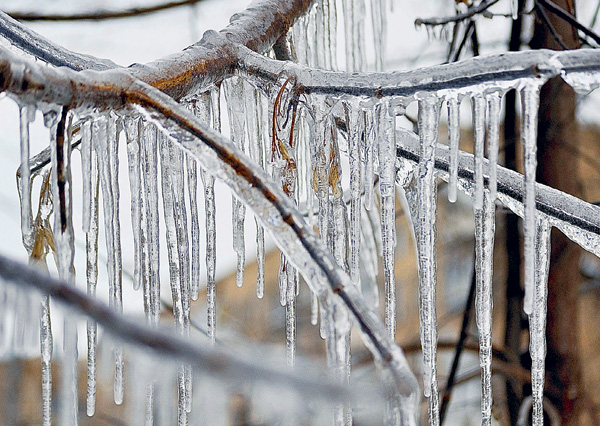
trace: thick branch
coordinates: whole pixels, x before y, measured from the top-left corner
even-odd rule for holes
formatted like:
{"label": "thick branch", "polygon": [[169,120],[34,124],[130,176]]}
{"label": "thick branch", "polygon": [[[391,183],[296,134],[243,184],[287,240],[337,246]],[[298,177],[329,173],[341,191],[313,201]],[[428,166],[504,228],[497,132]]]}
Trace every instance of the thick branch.
{"label": "thick branch", "polygon": [[162,3],[144,7],[135,7],[118,11],[100,10],[86,12],[66,14],[60,14],[29,12],[5,12],[14,19],[21,21],[51,21],[56,22],[90,20],[99,21],[140,16],[183,6],[194,5],[204,0],[182,0]]}
{"label": "thick branch", "polygon": [[251,362],[219,347],[204,347],[200,345],[194,345],[172,333],[168,333],[155,328],[148,327],[115,312],[115,310],[78,290],[71,284],[45,274],[25,264],[12,260],[0,255],[0,276],[2,280],[30,291],[37,290],[67,307],[69,312],[75,311],[96,321],[108,332],[125,342],[151,350],[160,356],[171,361],[184,361],[202,369],[203,374],[219,376],[229,382],[245,383],[250,382],[268,382],[280,386],[292,388],[305,395],[318,399],[341,400],[349,397],[348,392],[337,386],[326,383],[316,377],[307,377],[305,373],[301,374],[295,373],[291,370],[283,371],[266,367],[267,364]]}

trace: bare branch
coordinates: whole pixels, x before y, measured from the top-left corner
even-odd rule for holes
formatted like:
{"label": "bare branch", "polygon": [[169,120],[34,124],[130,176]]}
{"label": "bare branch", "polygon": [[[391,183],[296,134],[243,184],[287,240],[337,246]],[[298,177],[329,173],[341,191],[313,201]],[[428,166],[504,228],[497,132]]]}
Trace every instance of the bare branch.
{"label": "bare branch", "polygon": [[133,17],[144,15],[179,7],[195,5],[203,0],[181,0],[176,1],[161,3],[155,5],[143,7],[135,7],[119,11],[99,10],[94,11],[69,14],[58,14],[30,12],[5,12],[14,19],[21,21],[47,21],[58,22],[71,21],[92,20],[97,21]]}
{"label": "bare branch", "polygon": [[600,44],[600,36],[590,29],[584,25],[579,22],[575,17],[551,1],[549,0],[536,0],[536,3],[540,5],[549,11],[567,22],[575,28],[593,39],[596,43]]}

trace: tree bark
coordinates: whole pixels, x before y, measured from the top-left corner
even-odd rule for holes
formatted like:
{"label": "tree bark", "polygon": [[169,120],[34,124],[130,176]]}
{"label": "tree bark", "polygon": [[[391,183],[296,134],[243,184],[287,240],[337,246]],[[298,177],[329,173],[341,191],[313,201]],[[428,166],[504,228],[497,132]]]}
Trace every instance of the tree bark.
{"label": "tree bark", "polygon": [[[576,424],[583,392],[577,330],[578,318],[578,293],[580,281],[579,264],[582,249],[554,228],[551,238],[551,257],[548,284],[548,301],[546,379],[558,389],[560,393],[546,393],[559,410],[564,424]],[[537,181],[579,197],[581,196],[581,182],[578,172],[576,153],[564,148],[565,142],[577,140],[578,128],[575,115],[576,97],[574,90],[557,77],[547,82],[542,88],[540,96],[539,128],[538,133],[538,158]],[[547,12],[549,20],[565,45],[571,49],[579,48],[580,44],[577,32],[570,24]],[[550,28],[539,20],[535,26],[531,47],[561,50],[559,43],[552,34]],[[573,0],[554,0],[557,5],[575,15]]]}

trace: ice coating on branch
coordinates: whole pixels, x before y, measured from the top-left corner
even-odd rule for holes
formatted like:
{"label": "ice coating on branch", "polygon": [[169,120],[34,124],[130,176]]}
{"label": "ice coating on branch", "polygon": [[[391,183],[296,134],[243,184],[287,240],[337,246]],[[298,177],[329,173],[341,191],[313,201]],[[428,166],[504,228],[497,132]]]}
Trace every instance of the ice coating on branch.
{"label": "ice coating on branch", "polygon": [[396,243],[395,230],[395,166],[396,162],[395,125],[395,117],[392,104],[384,103],[378,106],[375,112],[377,116],[376,135],[379,151],[379,186],[381,197],[381,228],[385,282],[385,323],[391,338],[395,338],[396,326],[396,302],[395,279],[395,247]]}
{"label": "ice coating on branch", "polygon": [[535,185],[537,161],[537,128],[539,97],[539,83],[527,83],[521,90],[522,118],[522,134],[524,177],[524,206],[523,223],[525,268],[524,279],[525,294],[524,299],[524,310],[526,314],[531,315],[534,293],[535,271],[536,211],[535,204]]}
{"label": "ice coating on branch", "polygon": [[[98,224],[99,178],[98,161],[96,153],[92,148],[91,139],[91,134],[83,134],[87,139],[86,146],[82,146],[82,149],[89,150],[89,157],[85,162],[89,168],[84,168],[83,164],[84,162],[82,154],[82,169],[86,180],[89,180],[89,205],[86,209],[89,213],[89,218],[88,229],[86,233],[86,263],[87,295],[95,298],[98,273]],[[95,412],[96,391],[97,385],[96,375],[97,355],[97,323],[93,320],[88,318],[87,325],[87,395],[86,399],[87,415],[92,417]],[[83,129],[87,128],[87,132],[89,133],[91,123],[83,123]]]}
{"label": "ice coating on branch", "polygon": [[551,226],[546,220],[540,217],[536,222],[535,269],[534,297],[532,312],[529,316],[530,340],[529,349],[532,361],[531,374],[533,405],[533,412],[532,425],[542,426],[544,417],[543,404],[546,346],[546,328],[547,300],[548,292],[547,287],[550,258],[550,236]]}
{"label": "ice coating on branch", "polygon": [[457,185],[458,163],[458,155],[460,135],[460,100],[456,97],[451,97],[447,100],[448,114],[449,151],[449,177],[448,198],[449,202],[453,203],[456,202],[457,196]]}
{"label": "ice coating on branch", "polygon": [[492,390],[491,385],[492,369],[492,305],[493,301],[492,294],[493,258],[495,223],[495,208],[494,199],[487,191],[482,194],[482,204],[480,208],[474,207],[475,221],[476,257],[475,261],[476,281],[476,314],[479,337],[479,352],[481,372],[481,402],[482,424],[491,426],[492,414]]}
{"label": "ice coating on branch", "polygon": [[424,395],[429,398],[429,419],[431,426],[439,423],[437,372],[437,329],[436,306],[436,224],[437,190],[434,169],[434,164],[437,142],[440,101],[434,97],[428,96],[419,101],[419,114],[418,118],[421,153],[418,175],[418,223],[416,232],[418,256],[419,276],[419,301],[420,305],[419,314],[421,325],[421,339],[424,361]]}

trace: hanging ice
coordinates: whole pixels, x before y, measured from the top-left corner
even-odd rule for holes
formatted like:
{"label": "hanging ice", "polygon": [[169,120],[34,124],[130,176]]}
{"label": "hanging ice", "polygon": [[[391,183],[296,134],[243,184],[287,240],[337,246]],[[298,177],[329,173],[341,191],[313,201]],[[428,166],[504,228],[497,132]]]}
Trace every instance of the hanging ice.
{"label": "hanging ice", "polygon": [[434,169],[434,165],[437,137],[439,113],[439,99],[428,96],[419,101],[419,136],[421,145],[418,178],[418,232],[416,232],[418,253],[419,279],[419,292],[421,331],[421,339],[424,361],[424,395],[429,398],[429,420],[431,425],[439,424],[438,409],[438,394],[436,356],[437,348],[436,289],[436,216],[437,201],[436,196],[436,183]]}
{"label": "hanging ice", "polygon": [[450,97],[447,102],[448,110],[448,121],[449,143],[449,176],[448,199],[452,203],[456,202],[457,196],[458,157],[460,134],[460,100],[456,97]]}
{"label": "hanging ice", "polygon": [[530,338],[529,348],[532,360],[531,375],[533,406],[532,426],[542,426],[544,417],[543,402],[544,377],[545,373],[546,339],[547,288],[550,254],[550,242],[551,228],[549,223],[544,219],[540,218],[536,222],[537,229],[535,251],[535,275],[533,309],[529,316]]}

